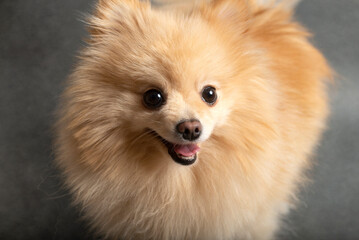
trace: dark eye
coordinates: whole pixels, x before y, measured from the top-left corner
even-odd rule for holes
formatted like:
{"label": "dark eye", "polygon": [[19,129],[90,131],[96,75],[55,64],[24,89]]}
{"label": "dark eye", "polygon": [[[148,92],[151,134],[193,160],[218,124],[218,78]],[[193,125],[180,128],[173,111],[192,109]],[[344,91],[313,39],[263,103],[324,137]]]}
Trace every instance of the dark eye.
{"label": "dark eye", "polygon": [[161,107],[164,103],[164,98],[162,92],[156,89],[151,89],[147,91],[146,91],[143,96],[143,99],[145,106],[151,109],[155,109]]}
{"label": "dark eye", "polygon": [[214,87],[210,86],[207,86],[203,88],[202,93],[202,99],[207,103],[210,105],[212,105],[216,102],[217,98],[216,89]]}

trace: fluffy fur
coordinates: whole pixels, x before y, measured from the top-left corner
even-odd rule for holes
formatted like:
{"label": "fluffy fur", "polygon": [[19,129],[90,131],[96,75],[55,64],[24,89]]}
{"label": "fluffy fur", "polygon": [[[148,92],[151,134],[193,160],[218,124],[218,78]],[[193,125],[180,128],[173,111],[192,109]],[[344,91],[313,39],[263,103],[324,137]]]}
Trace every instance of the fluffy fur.
{"label": "fluffy fur", "polygon": [[[308,32],[291,18],[292,12],[285,4],[262,5],[255,0],[222,0],[183,5],[179,8],[155,9],[148,3],[135,0],[103,0],[98,3],[95,13],[89,22],[91,36],[69,81],[62,98],[57,127],[57,162],[65,177],[65,182],[73,194],[75,203],[81,205],[85,216],[98,233],[109,239],[272,239],[277,229],[281,215],[287,212],[299,183],[303,180],[303,171],[325,125],[325,119],[328,114],[324,80],[330,76],[330,70],[324,58],[307,40]],[[163,144],[149,132],[150,128],[167,140],[176,142],[173,132],[178,120],[198,118],[203,126],[203,136],[197,142],[201,148],[196,163],[189,166],[179,165],[172,160]],[[157,110],[148,110],[142,103],[143,92],[151,88],[159,88],[166,94],[166,104]],[[214,106],[210,106],[201,99],[201,90],[206,84],[217,88],[218,100]]]}

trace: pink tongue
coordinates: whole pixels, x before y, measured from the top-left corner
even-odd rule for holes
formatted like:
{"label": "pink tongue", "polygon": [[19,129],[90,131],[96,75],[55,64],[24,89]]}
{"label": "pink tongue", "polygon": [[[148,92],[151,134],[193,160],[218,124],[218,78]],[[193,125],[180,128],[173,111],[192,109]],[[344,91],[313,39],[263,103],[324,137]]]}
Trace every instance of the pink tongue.
{"label": "pink tongue", "polygon": [[175,145],[174,147],[174,151],[179,154],[184,155],[182,156],[189,157],[195,155],[200,149],[200,147],[198,145],[194,144],[189,144],[187,145]]}

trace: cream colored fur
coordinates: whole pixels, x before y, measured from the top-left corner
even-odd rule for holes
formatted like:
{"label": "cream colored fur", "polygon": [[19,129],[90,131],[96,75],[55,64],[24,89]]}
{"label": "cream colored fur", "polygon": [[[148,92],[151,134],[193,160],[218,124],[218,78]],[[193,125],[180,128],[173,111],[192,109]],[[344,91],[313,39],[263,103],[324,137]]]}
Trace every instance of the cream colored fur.
{"label": "cream colored fur", "polygon": [[[68,83],[61,102],[56,140],[57,162],[64,175],[66,184],[74,196],[74,202],[82,207],[84,216],[96,232],[109,239],[272,239],[280,224],[280,218],[291,207],[298,186],[303,180],[303,170],[308,167],[311,154],[325,125],[327,110],[324,79],[330,75],[330,70],[321,54],[307,41],[307,32],[291,18],[291,12],[280,5],[268,7],[259,6],[253,1],[221,0],[188,8],[183,13],[151,9],[149,4],[131,0],[103,0],[98,4],[95,14],[90,20],[90,38]],[[201,148],[196,163],[185,167],[174,162],[161,142],[148,133],[148,129],[154,130],[164,138],[174,141],[173,130],[177,121],[189,118],[197,118],[202,122],[205,136],[198,142]],[[142,103],[142,95],[148,88],[161,88],[167,97],[166,105],[155,111],[146,109]],[[212,107],[203,102],[200,95],[201,89],[208,84],[216,87],[219,101]]]}

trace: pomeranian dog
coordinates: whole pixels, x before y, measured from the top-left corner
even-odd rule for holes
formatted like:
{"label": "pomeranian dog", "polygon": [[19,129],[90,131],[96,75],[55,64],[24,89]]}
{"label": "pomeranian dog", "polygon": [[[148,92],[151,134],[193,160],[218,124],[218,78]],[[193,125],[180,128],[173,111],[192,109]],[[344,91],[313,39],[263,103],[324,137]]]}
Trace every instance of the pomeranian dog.
{"label": "pomeranian dog", "polygon": [[292,19],[293,2],[268,2],[257,0],[182,1],[159,8],[157,4],[135,0],[103,0],[98,2],[94,15],[89,20],[90,36],[64,92],[58,114],[56,145],[58,165],[63,172],[66,184],[74,196],[74,202],[82,207],[84,216],[96,232],[108,239],[273,239],[280,224],[280,219],[292,206],[296,191],[305,178],[303,172],[309,165],[309,159],[324,127],[327,114],[326,80],[330,77],[331,71],[321,53],[308,42],[308,32]]}

